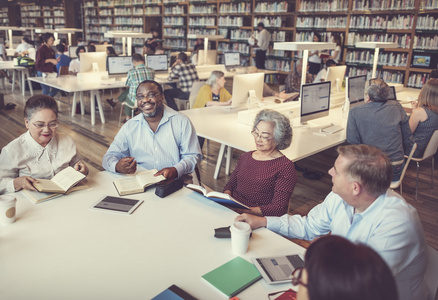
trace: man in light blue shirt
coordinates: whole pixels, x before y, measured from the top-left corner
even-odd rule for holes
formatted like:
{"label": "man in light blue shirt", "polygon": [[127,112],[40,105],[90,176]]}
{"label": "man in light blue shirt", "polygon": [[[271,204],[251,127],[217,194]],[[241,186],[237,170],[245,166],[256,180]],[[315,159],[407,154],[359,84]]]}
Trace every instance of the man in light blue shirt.
{"label": "man in light blue shirt", "polygon": [[159,83],[151,80],[145,80],[137,87],[136,98],[138,107],[142,113],[125,123],[116,136],[103,158],[103,167],[108,171],[116,173],[131,174],[135,173],[138,164],[146,169],[158,169],[156,176],[162,175],[169,181],[193,172],[196,164],[201,158],[201,152],[195,130],[189,119],[184,115],[175,111],[164,105],[163,89]]}
{"label": "man in light blue shirt", "polygon": [[307,216],[293,215],[285,215],[281,217],[259,217],[246,214],[238,216],[235,220],[249,223],[252,228],[266,227],[271,230],[291,238],[296,238],[309,240],[329,233],[342,236],[356,243],[363,243],[371,247],[381,255],[393,272],[397,285],[400,299],[426,299],[427,292],[425,287],[424,276],[426,261],[426,244],[421,224],[416,210],[411,206],[399,195],[389,189],[392,177],[392,167],[388,158],[382,151],[372,146],[364,145],[350,145],[338,147],[339,155],[329,173],[332,177],[333,186],[332,191],[323,202],[312,209]]}

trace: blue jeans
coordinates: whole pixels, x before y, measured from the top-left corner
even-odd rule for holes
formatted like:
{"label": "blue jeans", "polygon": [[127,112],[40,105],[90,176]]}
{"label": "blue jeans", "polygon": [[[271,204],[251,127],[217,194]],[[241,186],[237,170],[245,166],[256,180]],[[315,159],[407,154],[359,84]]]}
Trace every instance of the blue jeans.
{"label": "blue jeans", "polygon": [[[57,94],[59,90],[55,88],[50,88],[52,87],[42,84],[41,83],[42,91],[43,95],[47,95],[51,97],[53,97]],[[42,77],[43,72],[39,71],[37,71],[37,77]]]}

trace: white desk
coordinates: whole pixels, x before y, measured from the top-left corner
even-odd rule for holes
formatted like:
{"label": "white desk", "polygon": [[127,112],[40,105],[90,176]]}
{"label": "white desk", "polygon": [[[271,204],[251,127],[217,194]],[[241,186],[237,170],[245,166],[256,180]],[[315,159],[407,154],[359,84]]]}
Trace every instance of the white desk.
{"label": "white desk", "polygon": [[[215,171],[214,178],[217,179],[219,174],[224,153],[226,146],[246,152],[255,149],[254,137],[250,134],[251,126],[245,125],[238,122],[237,116],[238,110],[233,109],[227,110],[222,107],[217,107],[213,106],[204,108],[181,111],[189,117],[195,128],[198,135],[207,139],[212,140],[221,144],[221,146]],[[346,132],[345,130],[326,136],[315,135],[314,133],[320,130],[316,128],[293,128],[293,137],[291,146],[281,152],[293,161],[296,161],[343,143],[346,139]],[[339,106],[330,110],[329,117],[318,119],[318,123],[328,123],[332,122],[341,125],[342,108]],[[229,169],[230,150],[227,157],[226,174],[229,174]]]}
{"label": "white desk", "polygon": [[85,115],[83,97],[83,91],[90,91],[90,104],[91,124],[95,126],[95,105],[94,96],[96,97],[99,110],[100,118],[102,123],[105,123],[105,119],[99,90],[110,89],[114,88],[125,87],[125,81],[107,81],[99,79],[91,81],[79,81],[76,76],[68,75],[63,75],[56,78],[30,77],[29,80],[40,83],[68,92],[74,92],[72,107],[72,118],[75,114],[77,92],[79,92],[80,96],[81,110],[81,114]]}
{"label": "white desk", "polygon": [[[230,239],[214,239],[214,228],[231,225],[237,214],[213,202],[196,200],[187,195],[192,192],[184,188],[172,195],[162,199],[155,196],[153,188],[145,193],[126,197],[146,201],[130,216],[88,209],[94,202],[104,195],[118,195],[111,182],[115,176],[105,172],[101,172],[90,178],[93,188],[81,191],[36,206],[18,192],[17,211],[17,222],[0,228],[0,299],[16,300],[29,299],[75,299],[131,299],[150,299],[174,283],[198,299],[228,299],[221,293],[201,278],[201,276],[235,257],[231,251]],[[305,249],[266,229],[258,229],[253,232],[248,251],[243,257],[248,260],[253,257],[304,253]],[[266,299],[268,293],[290,288],[291,284],[268,286],[262,279],[238,295],[241,300]]]}
{"label": "white desk", "polygon": [[[29,72],[28,68],[21,66],[15,66],[13,61],[0,61],[0,70],[12,70],[13,72],[12,93],[14,92],[15,88],[15,71],[17,71],[21,73],[21,80],[19,80],[20,85],[23,97],[25,94],[25,83],[26,77],[29,78]],[[31,85],[29,81],[29,87],[31,94],[32,96],[33,94],[33,90]]]}

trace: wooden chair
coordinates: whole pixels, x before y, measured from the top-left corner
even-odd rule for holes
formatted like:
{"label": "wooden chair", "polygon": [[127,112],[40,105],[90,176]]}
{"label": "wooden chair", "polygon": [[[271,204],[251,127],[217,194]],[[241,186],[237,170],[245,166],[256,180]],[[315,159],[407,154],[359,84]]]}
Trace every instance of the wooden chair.
{"label": "wooden chair", "polygon": [[400,195],[402,195],[402,181],[403,179],[408,166],[417,147],[417,146],[416,142],[412,147],[411,151],[408,157],[399,180],[395,181],[392,181],[390,187],[391,189],[395,189],[399,187],[400,187]]}

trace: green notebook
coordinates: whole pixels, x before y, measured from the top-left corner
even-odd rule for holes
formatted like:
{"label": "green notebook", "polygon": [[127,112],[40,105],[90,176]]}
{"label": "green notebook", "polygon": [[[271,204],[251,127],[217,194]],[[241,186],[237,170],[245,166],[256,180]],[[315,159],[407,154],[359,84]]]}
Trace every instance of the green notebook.
{"label": "green notebook", "polygon": [[230,298],[233,297],[257,281],[262,277],[258,270],[253,264],[238,256],[230,261],[202,276],[202,277],[211,284]]}

